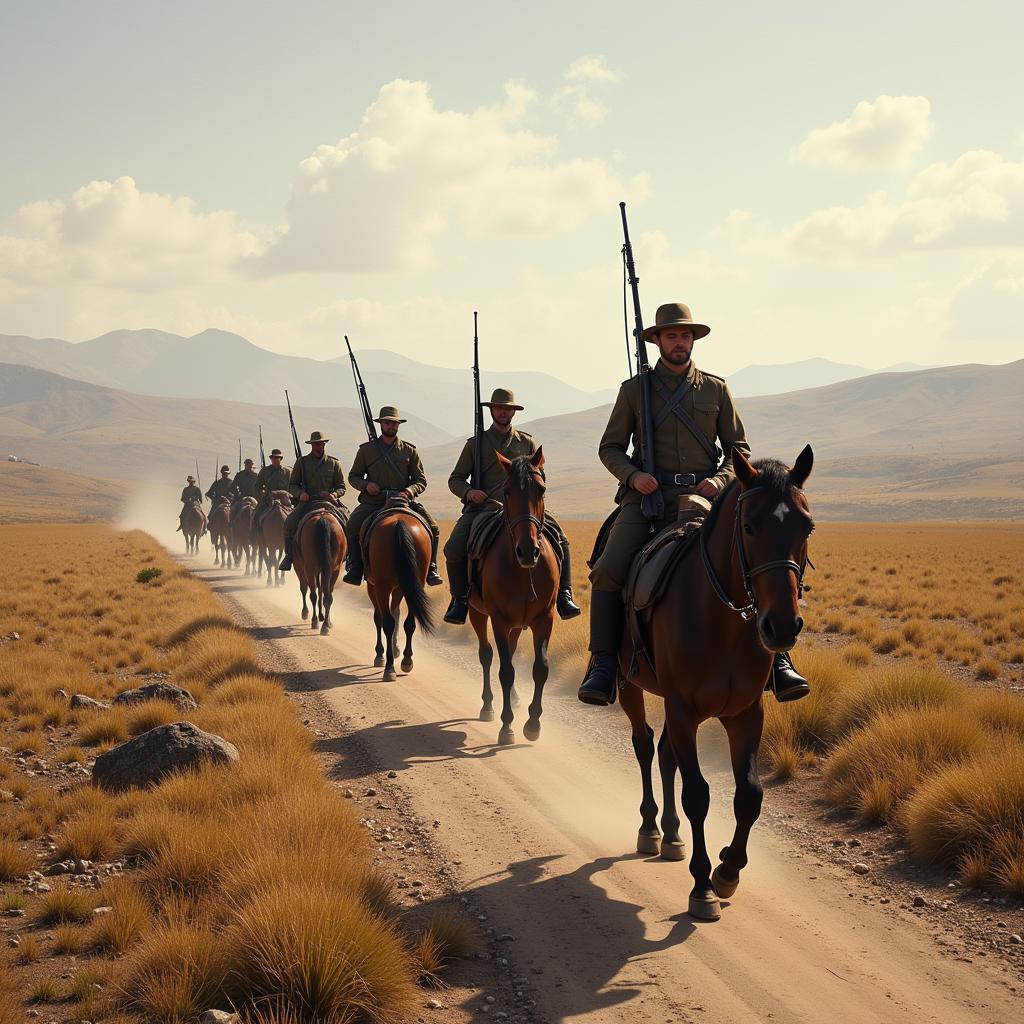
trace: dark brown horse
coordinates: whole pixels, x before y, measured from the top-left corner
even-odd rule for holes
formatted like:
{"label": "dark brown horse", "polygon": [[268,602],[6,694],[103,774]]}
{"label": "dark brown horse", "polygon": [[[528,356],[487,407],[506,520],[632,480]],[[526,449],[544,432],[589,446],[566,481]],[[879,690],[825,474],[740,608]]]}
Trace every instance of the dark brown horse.
{"label": "dark brown horse", "polygon": [[[771,459],[751,464],[739,451],[732,451],[736,478],[718,497],[695,543],[678,564],[649,622],[647,652],[636,657],[628,630],[619,655],[620,672],[630,685],[620,687],[622,705],[632,724],[634,750],[641,768],[643,795],[637,850],[644,853],[658,853],[657,805],[652,790],[653,732],[646,723],[643,690],[665,701],[665,728],[658,745],[664,799],[662,856],[681,860],[683,848],[675,804],[674,778],[677,767],[682,771],[682,807],[691,825],[693,848],[689,867],[695,883],[689,898],[689,914],[705,921],[720,917],[720,900],[733,896],[747,861],[747,840],[763,804],[757,761],[763,723],[762,695],[772,667],[773,652],[791,650],[803,625],[798,603],[813,523],[803,487],[813,465],[812,449],[805,446],[792,469]],[[696,736],[699,723],[717,717],[727,732],[735,781],[735,832],[713,873],[705,842],[704,825],[710,802],[709,787],[699,768]],[[636,675],[627,675],[635,663]]]}
{"label": "dark brown horse", "polygon": [[302,596],[302,619],[310,614],[307,604],[307,589],[312,603],[311,629],[321,625],[320,634],[327,635],[332,627],[330,612],[333,601],[333,590],[344,562],[347,548],[345,532],[337,516],[331,512],[324,502],[317,502],[311,512],[302,520],[294,544],[293,563]]}
{"label": "dark brown horse", "polygon": [[489,722],[494,716],[490,678],[493,653],[486,633],[489,618],[499,654],[499,678],[504,696],[498,743],[504,745],[514,742],[513,717],[514,655],[520,635],[526,629],[532,630],[534,649],[533,678],[535,686],[524,734],[530,741],[539,738],[543,688],[549,673],[547,650],[553,624],[553,611],[559,580],[559,564],[551,545],[543,535],[545,481],[542,471],[544,460],[542,447],[532,456],[509,460],[497,452],[499,462],[506,474],[503,505],[504,529],[487,552],[480,569],[480,585],[471,595],[469,616],[479,642],[479,654],[484,680],[480,720]]}
{"label": "dark brown horse", "polygon": [[426,575],[431,561],[432,537],[429,531],[416,516],[397,507],[377,522],[370,537],[367,564],[367,591],[374,608],[374,620],[377,633],[375,667],[384,667],[383,681],[392,681],[397,678],[394,661],[397,653],[397,636],[401,604],[405,599],[407,610],[404,626],[406,641],[401,668],[406,674],[414,669],[412,640],[417,624],[430,634],[434,626],[426,589]]}
{"label": "dark brown horse", "polygon": [[267,573],[267,586],[282,586],[285,576],[279,568],[284,552],[284,523],[291,508],[291,494],[287,491],[274,491],[271,496],[271,503],[259,519],[258,532],[260,557],[265,565]]}
{"label": "dark brown horse", "polygon": [[227,566],[229,557],[231,506],[229,498],[221,498],[211,509],[208,521],[208,529],[215,554],[215,564]]}
{"label": "dark brown horse", "polygon": [[192,501],[183,511],[181,518],[182,530],[186,543],[186,553],[191,554],[198,554],[199,541],[206,531],[207,525],[207,519],[200,502]]}
{"label": "dark brown horse", "polygon": [[257,551],[258,539],[255,528],[255,512],[257,503],[255,498],[247,497],[241,500],[231,518],[231,549],[235,567],[239,568],[243,555],[245,559],[245,576],[260,574],[257,562]]}

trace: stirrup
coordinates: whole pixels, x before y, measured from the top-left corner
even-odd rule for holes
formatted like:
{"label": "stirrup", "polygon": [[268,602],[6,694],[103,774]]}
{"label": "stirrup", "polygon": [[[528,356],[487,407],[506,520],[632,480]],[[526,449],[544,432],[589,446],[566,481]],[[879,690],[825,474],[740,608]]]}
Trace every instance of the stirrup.
{"label": "stirrup", "polygon": [[469,602],[467,597],[458,598],[453,597],[449,607],[445,613],[444,617],[444,621],[452,624],[461,625],[465,624],[469,608]]}
{"label": "stirrup", "polygon": [[444,581],[438,571],[436,562],[432,562],[428,569],[426,581],[428,586],[435,586],[442,585]]}
{"label": "stirrup", "polygon": [[291,555],[285,555],[278,567],[279,571],[288,571],[292,569],[292,560]]}

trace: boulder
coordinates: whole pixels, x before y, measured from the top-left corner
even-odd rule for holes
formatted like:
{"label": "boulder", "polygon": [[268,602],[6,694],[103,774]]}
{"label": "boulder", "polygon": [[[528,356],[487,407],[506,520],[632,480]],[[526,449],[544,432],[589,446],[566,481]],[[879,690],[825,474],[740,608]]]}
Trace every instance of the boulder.
{"label": "boulder", "polygon": [[110,705],[83,694],[74,694],[70,700],[70,708],[73,710],[85,709],[102,710],[108,709]]}
{"label": "boulder", "polygon": [[127,690],[120,693],[113,700],[113,705],[124,705],[131,706],[154,700],[164,700],[174,705],[176,709],[182,712],[194,711],[197,707],[197,702],[189,691],[166,681],[156,681],[137,688]]}
{"label": "boulder", "polygon": [[98,756],[93,767],[93,783],[109,791],[118,791],[134,787],[142,787],[155,783],[168,774],[196,768],[204,763],[227,764],[239,760],[239,752],[234,745],[220,737],[203,731],[191,723],[182,721],[156,727]]}
{"label": "boulder", "polygon": [[211,1009],[204,1012],[199,1019],[201,1024],[238,1024],[241,1019],[238,1014],[216,1009]]}

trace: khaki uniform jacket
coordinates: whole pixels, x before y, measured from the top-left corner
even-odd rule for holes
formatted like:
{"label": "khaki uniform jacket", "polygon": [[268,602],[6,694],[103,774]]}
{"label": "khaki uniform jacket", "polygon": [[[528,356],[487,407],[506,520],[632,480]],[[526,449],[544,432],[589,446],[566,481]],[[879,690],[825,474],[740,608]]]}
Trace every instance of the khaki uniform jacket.
{"label": "khaki uniform jacket", "polygon": [[247,470],[243,469],[236,474],[233,480],[233,485],[236,497],[257,497],[256,485],[258,476],[255,470]]}
{"label": "khaki uniform jacket", "polygon": [[302,456],[294,465],[291,472],[289,489],[297,503],[301,493],[305,491],[313,498],[321,492],[328,492],[339,499],[346,491],[343,471],[340,462],[334,456],[326,455],[321,459],[317,459],[310,453]]}
{"label": "khaki uniform jacket", "polygon": [[210,499],[212,503],[216,504],[220,497],[230,497],[234,488],[234,483],[230,478],[220,477],[212,483],[205,496]]}
{"label": "khaki uniform jacket", "polygon": [[270,493],[277,490],[289,490],[291,472],[283,465],[275,467],[270,463],[259,471],[256,481],[256,496],[263,502],[268,502]]}
{"label": "khaki uniform jacket", "polygon": [[195,485],[188,485],[182,490],[180,499],[183,504],[192,501],[197,501],[201,502],[203,496],[199,487]]}
{"label": "khaki uniform jacket", "polygon": [[383,502],[383,495],[372,496],[366,490],[367,484],[372,482],[383,490],[399,491],[406,490],[414,499],[426,489],[427,483],[422,460],[415,446],[399,437],[392,445],[387,445],[381,440],[365,442],[359,446],[351,469],[348,475],[348,481],[359,494],[359,503]]}
{"label": "khaki uniform jacket", "polygon": [[[725,454],[725,461],[718,473],[711,458],[684,423],[672,412],[655,429],[655,463],[658,473],[714,474],[711,478],[722,488],[733,478],[731,454],[735,447],[749,458],[750,451],[742,424],[725,381],[721,378],[699,370],[692,361],[688,373],[681,379],[669,373],[658,360],[652,373],[672,391],[679,387],[687,388],[681,405],[712,442],[717,438]],[[599,457],[607,469],[626,487],[639,469],[640,404],[641,392],[639,377],[624,382],[621,386],[599,446]],[[652,410],[655,422],[665,404],[652,386]],[[627,495],[639,500],[639,492],[630,490]],[[629,450],[632,442],[634,447],[632,456]]]}
{"label": "khaki uniform jacket", "polygon": [[[483,460],[481,489],[494,497],[501,488],[506,478],[497,458],[498,451],[509,460],[535,454],[538,446],[531,435],[513,428],[508,435],[503,435],[492,426],[483,433],[482,446]],[[472,489],[470,482],[473,470],[473,458],[474,438],[469,438],[466,443],[449,478],[448,485],[453,494],[465,502],[468,491]]]}

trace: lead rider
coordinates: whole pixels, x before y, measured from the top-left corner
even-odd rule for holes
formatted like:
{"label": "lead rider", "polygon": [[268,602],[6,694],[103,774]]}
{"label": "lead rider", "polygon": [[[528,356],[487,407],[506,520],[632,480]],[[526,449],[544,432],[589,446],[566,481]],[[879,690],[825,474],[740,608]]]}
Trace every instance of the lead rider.
{"label": "lead rider", "polygon": [[[690,358],[695,340],[708,336],[710,327],[694,321],[688,305],[671,302],[657,309],[654,325],[643,330],[644,342],[658,346],[660,357],[651,371],[654,451],[657,478],[638,469],[638,453],[629,454],[631,439],[638,447],[641,428],[641,384],[639,376],[623,382],[599,446],[599,458],[620,483],[623,494],[605,546],[590,575],[593,588],[590,613],[590,664],[577,694],[584,703],[606,705],[613,703],[618,672],[617,660],[626,617],[622,591],[633,559],[655,532],[675,523],[680,497],[695,494],[712,501],[733,477],[731,452],[737,448],[745,457],[751,455],[742,424],[724,379],[699,370]],[[780,702],[796,700],[810,692],[807,682],[796,671],[787,652],[776,653],[769,685]],[[665,500],[665,519],[651,524],[641,510],[641,499],[661,487]],[[714,441],[720,442],[725,458],[719,467]]]}

